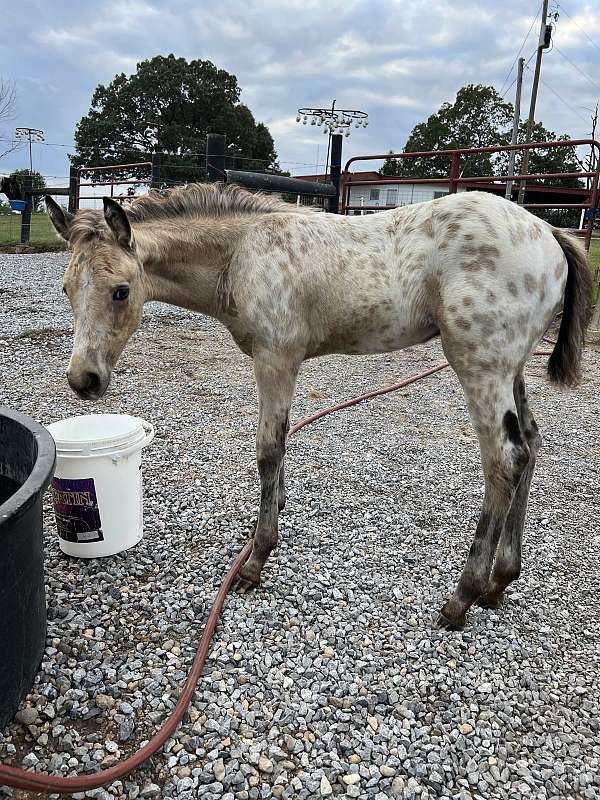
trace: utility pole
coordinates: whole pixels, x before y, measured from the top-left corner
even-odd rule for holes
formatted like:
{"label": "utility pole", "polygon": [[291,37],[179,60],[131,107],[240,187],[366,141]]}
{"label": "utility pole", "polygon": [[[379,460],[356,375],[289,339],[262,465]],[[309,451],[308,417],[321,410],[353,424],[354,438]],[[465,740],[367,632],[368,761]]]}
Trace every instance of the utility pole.
{"label": "utility pole", "polygon": [[[517,144],[518,138],[518,132],[520,121],[520,110],[522,86],[524,63],[525,59],[521,57],[518,61],[518,67],[514,113],[513,127],[511,141],[513,145]],[[511,150],[509,156],[508,175],[514,174],[515,159],[516,155],[516,150]],[[508,181],[506,185],[505,196],[507,200],[511,199],[512,193],[513,181]]]}
{"label": "utility pole", "polygon": [[33,174],[32,165],[32,141],[44,141],[44,131],[27,127],[18,127],[15,131],[16,138],[20,138],[27,137],[29,144],[29,169],[30,175]]}
{"label": "utility pole", "polygon": [[[548,0],[543,0],[542,8],[540,34],[538,44],[530,104],[525,143],[530,143],[533,126],[536,102],[540,75],[543,50],[548,48],[550,44],[550,37],[552,26],[547,23]],[[523,151],[521,171],[521,175],[527,175],[529,156],[529,149]],[[519,206],[523,204],[525,191],[526,179],[520,182],[518,201]]]}

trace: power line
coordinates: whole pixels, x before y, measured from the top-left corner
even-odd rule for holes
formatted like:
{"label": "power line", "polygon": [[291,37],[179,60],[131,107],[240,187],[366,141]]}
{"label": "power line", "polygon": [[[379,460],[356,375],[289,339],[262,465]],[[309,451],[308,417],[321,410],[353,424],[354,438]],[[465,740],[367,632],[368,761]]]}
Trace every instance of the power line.
{"label": "power line", "polygon": [[[515,77],[511,84],[507,87],[501,95],[504,98],[506,95],[514,85],[517,81],[517,77]],[[537,50],[534,50],[530,55],[524,65],[526,68],[536,54]]]}
{"label": "power line", "polygon": [[591,78],[580,68],[572,61],[554,44],[553,49],[557,51],[566,61],[592,85],[597,89],[600,90],[600,84],[597,83]]}
{"label": "power line", "polygon": [[[540,82],[555,95],[558,99],[587,125],[589,120],[585,118],[558,93],[551,85],[547,83],[540,77]],[[530,71],[532,70],[529,67],[526,68]]]}
{"label": "power line", "polygon": [[[503,82],[502,86],[500,90],[500,94],[503,95],[504,86],[511,74],[525,45],[525,44],[529,37],[541,10],[543,3],[541,3],[528,31],[510,68]],[[511,85],[512,86],[516,80],[516,78]],[[505,91],[509,91],[510,87]]]}
{"label": "power line", "polygon": [[557,5],[563,12],[573,23],[578,29],[588,40],[600,53],[600,46],[594,42],[584,29],[580,27],[575,20],[566,10],[562,4],[557,2]]}

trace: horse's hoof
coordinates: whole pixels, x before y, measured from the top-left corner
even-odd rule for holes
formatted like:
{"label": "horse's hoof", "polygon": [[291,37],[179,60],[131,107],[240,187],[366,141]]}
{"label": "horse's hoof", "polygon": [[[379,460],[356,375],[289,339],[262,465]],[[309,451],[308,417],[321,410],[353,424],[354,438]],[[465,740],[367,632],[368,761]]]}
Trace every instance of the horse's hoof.
{"label": "horse's hoof", "polygon": [[241,568],[236,581],[235,589],[238,593],[245,594],[258,586],[260,581],[260,572],[256,572],[252,567],[247,564]]}
{"label": "horse's hoof", "polygon": [[438,615],[436,621],[436,625],[438,628],[453,631],[459,631],[464,629],[466,620],[464,616],[461,620],[452,620],[447,617],[442,611]]}
{"label": "horse's hoof", "polygon": [[503,595],[489,595],[485,594],[478,598],[475,602],[476,605],[482,608],[487,609],[497,609],[502,605],[503,601]]}
{"label": "horse's hoof", "polygon": [[239,594],[247,594],[252,590],[256,588],[257,584],[250,581],[244,579],[238,578],[234,586],[234,590]]}

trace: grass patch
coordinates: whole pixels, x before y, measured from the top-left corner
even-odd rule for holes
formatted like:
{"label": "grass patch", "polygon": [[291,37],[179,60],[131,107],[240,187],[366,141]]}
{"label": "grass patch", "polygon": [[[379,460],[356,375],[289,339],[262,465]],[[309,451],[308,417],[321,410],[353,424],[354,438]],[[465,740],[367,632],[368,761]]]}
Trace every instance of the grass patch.
{"label": "grass patch", "polygon": [[30,338],[37,338],[49,334],[54,333],[55,329],[48,327],[43,327],[39,328],[32,328],[26,329],[17,335],[15,338],[19,339]]}
{"label": "grass patch", "polygon": [[[54,230],[46,213],[37,212],[32,215],[30,233],[30,243],[35,245],[38,244],[56,245],[60,242]],[[21,218],[20,214],[0,214],[0,244],[19,244],[21,232]]]}

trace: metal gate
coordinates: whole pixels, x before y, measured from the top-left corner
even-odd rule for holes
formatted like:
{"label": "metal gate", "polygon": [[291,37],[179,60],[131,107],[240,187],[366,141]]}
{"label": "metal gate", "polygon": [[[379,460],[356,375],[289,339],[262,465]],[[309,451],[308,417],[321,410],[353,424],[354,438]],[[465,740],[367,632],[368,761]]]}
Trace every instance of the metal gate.
{"label": "metal gate", "polygon": [[[363,205],[358,206],[350,204],[350,189],[354,186],[377,187],[388,185],[413,184],[441,185],[448,186],[449,193],[456,193],[459,187],[467,184],[520,183],[529,180],[558,179],[563,178],[590,179],[590,186],[580,190],[587,198],[585,202],[577,203],[524,203],[525,207],[532,209],[579,209],[586,210],[585,247],[589,249],[595,217],[599,210],[600,158],[600,142],[593,139],[575,139],[500,146],[412,152],[392,153],[355,156],[347,161],[344,171],[341,214],[347,214],[351,211],[381,211],[382,207]],[[498,153],[516,150],[551,149],[561,147],[573,147],[582,145],[590,146],[596,153],[596,169],[592,171],[582,171],[563,173],[528,173],[524,175],[492,175],[469,177],[461,177],[461,157],[481,153]],[[448,176],[443,178],[399,177],[382,178],[375,181],[361,179],[353,180],[349,167],[355,162],[375,160],[428,158],[448,157],[449,161]],[[530,191],[540,186],[529,184],[526,188]]]}

